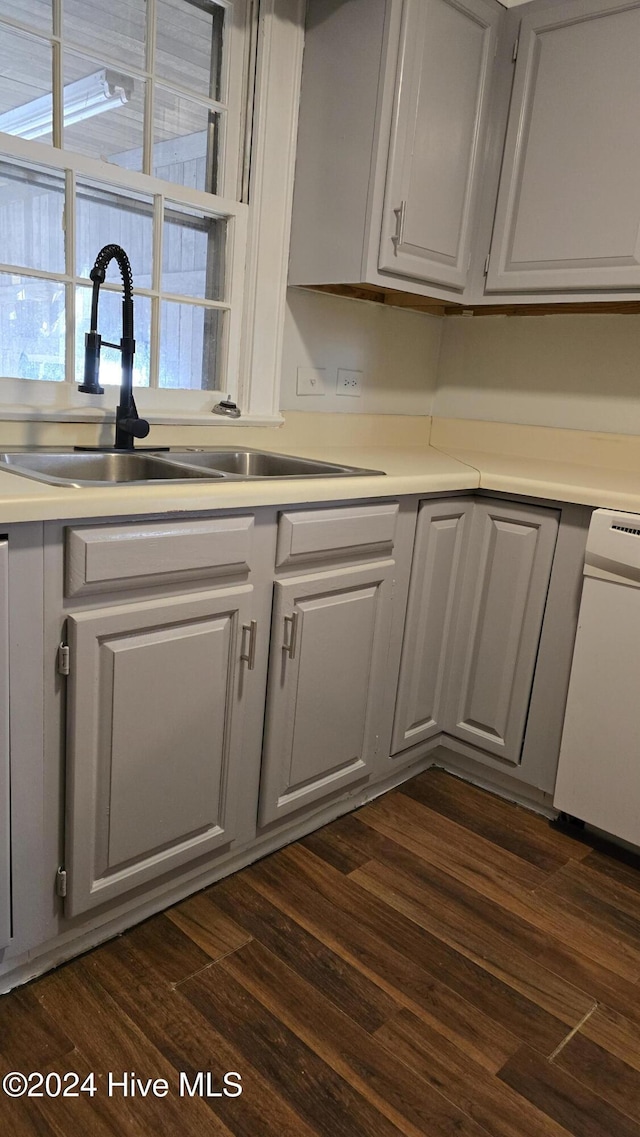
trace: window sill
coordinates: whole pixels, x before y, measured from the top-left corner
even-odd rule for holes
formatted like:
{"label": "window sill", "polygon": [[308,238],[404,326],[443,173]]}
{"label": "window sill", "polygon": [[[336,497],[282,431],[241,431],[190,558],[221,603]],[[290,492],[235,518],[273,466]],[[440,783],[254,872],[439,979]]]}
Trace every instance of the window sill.
{"label": "window sill", "polygon": [[[276,427],[284,423],[283,415],[243,415],[237,419],[233,419],[207,411],[203,412],[175,411],[152,411],[140,409],[141,415],[152,425],[168,426],[175,425],[222,427],[233,429],[245,426],[255,426]],[[111,424],[115,422],[115,411],[93,407],[77,408],[42,408],[20,405],[0,405],[0,421],[18,421],[48,423],[78,423]]]}

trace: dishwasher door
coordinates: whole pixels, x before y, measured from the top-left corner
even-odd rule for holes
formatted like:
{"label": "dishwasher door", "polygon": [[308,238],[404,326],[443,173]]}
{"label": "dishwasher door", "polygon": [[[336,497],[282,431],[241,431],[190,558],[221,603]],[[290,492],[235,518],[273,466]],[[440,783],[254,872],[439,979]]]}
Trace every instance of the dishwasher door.
{"label": "dishwasher door", "polygon": [[587,545],[584,582],[554,797],[554,806],[634,845],[640,845],[640,516],[598,509],[593,515]]}

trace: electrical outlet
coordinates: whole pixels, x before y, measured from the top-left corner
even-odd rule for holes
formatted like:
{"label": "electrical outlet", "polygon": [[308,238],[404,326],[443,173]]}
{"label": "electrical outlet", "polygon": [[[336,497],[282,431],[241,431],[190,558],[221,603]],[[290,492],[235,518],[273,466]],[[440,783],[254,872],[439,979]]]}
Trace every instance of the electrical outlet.
{"label": "electrical outlet", "polygon": [[324,382],[325,370],[311,367],[304,367],[298,366],[297,373],[296,391],[298,396],[312,395],[319,396],[325,394],[325,386]]}
{"label": "electrical outlet", "polygon": [[336,394],[343,396],[360,397],[361,393],[361,388],[362,372],[357,370],[350,370],[339,368],[337,375],[337,381]]}

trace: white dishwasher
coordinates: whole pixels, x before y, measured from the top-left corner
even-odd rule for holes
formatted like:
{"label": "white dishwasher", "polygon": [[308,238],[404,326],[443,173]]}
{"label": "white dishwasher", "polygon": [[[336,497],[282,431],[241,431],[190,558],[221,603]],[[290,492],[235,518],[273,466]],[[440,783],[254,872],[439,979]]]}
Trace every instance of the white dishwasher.
{"label": "white dishwasher", "polygon": [[598,509],[593,513],[587,541],[583,587],[554,798],[554,807],[640,847],[640,515]]}

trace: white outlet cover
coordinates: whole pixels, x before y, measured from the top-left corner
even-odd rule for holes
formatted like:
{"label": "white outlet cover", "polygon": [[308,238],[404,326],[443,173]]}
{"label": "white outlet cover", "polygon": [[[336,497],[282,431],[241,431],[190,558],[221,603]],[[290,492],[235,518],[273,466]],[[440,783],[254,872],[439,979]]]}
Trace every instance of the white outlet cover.
{"label": "white outlet cover", "polygon": [[362,371],[339,368],[337,374],[337,378],[336,393],[341,396],[360,397],[361,393]]}
{"label": "white outlet cover", "polygon": [[321,396],[325,395],[325,369],[316,368],[305,366],[299,366],[297,369],[296,392],[298,396]]}

